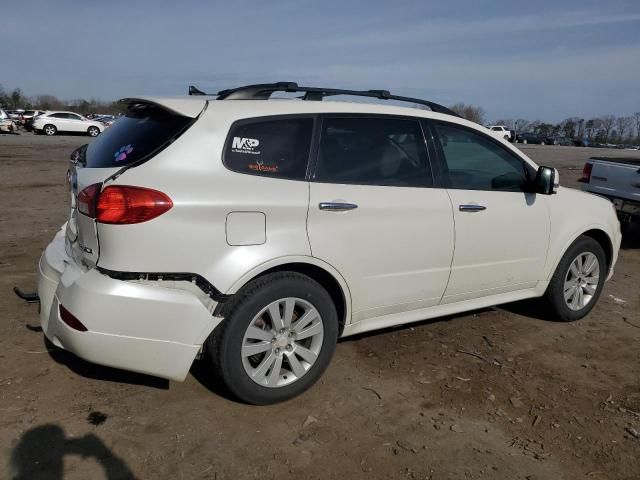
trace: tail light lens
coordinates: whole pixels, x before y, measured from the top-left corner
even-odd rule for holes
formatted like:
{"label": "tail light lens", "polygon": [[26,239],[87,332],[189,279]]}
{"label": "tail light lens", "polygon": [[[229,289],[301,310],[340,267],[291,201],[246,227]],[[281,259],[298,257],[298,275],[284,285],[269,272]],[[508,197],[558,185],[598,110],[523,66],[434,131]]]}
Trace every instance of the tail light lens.
{"label": "tail light lens", "polygon": [[107,186],[99,195],[96,207],[96,220],[101,223],[110,224],[133,224],[145,222],[155,218],[172,208],[173,204],[170,198],[165,194],[156,190],[146,188],[129,186]]}
{"label": "tail light lens", "polygon": [[101,191],[101,183],[88,186],[80,192],[77,199],[78,209],[83,214],[96,219],[97,222],[107,224],[133,224],[145,222],[154,219],[172,208],[173,202],[167,195],[159,191],[147,188],[130,186],[109,186]]}
{"label": "tail light lens", "polygon": [[92,218],[96,218],[96,210],[97,198],[100,192],[101,186],[100,182],[89,186],[85,188],[78,194],[77,201],[78,210],[83,214],[88,216]]}
{"label": "tail light lens", "polygon": [[582,176],[579,180],[579,182],[585,183],[589,183],[590,181],[593,165],[592,163],[586,163],[583,170]]}

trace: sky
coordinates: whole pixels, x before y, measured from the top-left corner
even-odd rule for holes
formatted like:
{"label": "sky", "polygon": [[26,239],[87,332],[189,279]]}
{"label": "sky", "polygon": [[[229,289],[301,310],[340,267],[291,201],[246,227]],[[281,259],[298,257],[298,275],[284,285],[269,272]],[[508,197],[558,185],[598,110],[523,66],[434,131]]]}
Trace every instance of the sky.
{"label": "sky", "polygon": [[608,114],[629,115],[640,110],[640,0],[582,0],[490,1],[480,0],[412,1],[286,0],[280,1],[124,0],[46,0],[12,1],[3,2],[0,17],[0,82],[7,91],[20,86],[26,95],[51,94],[66,99],[97,97],[106,101],[138,95],[183,95],[191,83],[208,92],[245,84],[296,80],[300,85],[360,89],[386,89],[396,94],[424,98],[447,105],[460,102],[483,106],[488,120],[519,118],[559,121],[567,117],[590,117]]}

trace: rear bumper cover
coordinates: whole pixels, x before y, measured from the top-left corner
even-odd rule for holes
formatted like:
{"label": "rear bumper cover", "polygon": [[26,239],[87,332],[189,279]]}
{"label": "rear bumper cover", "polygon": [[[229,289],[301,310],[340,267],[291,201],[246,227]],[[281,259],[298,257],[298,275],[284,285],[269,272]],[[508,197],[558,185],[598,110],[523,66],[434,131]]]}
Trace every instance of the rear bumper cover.
{"label": "rear bumper cover", "polygon": [[[41,300],[40,320],[45,336],[56,345],[84,359],[95,363],[181,381],[185,378],[194,359],[207,337],[222,319],[213,316],[195,294],[186,290],[113,279],[100,273],[95,269],[87,269],[77,264],[65,252],[64,227],[44,251],[39,263],[38,293]],[[61,320],[58,305],[62,305],[86,326],[89,331],[81,332],[73,329]]]}

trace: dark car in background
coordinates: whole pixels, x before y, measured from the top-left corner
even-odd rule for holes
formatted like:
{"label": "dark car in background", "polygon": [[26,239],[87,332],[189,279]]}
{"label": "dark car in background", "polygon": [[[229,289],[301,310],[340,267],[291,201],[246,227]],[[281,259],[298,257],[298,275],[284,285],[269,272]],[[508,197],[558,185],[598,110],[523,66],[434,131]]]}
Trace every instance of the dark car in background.
{"label": "dark car in background", "polygon": [[521,133],[516,136],[516,142],[526,144],[544,144],[545,138],[541,135],[535,133],[529,132],[524,132],[526,133]]}
{"label": "dark car in background", "polygon": [[547,145],[573,146],[574,144],[572,139],[567,137],[561,136],[548,136],[550,137],[546,137],[544,143]]}

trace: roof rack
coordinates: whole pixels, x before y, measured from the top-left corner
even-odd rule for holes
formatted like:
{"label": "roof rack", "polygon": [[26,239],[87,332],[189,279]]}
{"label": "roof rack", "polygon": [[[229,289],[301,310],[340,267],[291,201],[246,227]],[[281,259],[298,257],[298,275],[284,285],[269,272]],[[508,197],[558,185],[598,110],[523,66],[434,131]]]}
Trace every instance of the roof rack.
{"label": "roof rack", "polygon": [[[248,85],[230,89],[222,90],[217,93],[217,100],[268,100],[274,92],[299,92],[304,94],[301,98],[308,101],[320,101],[325,97],[339,95],[348,95],[375,98],[385,100],[394,100],[428,106],[432,111],[459,117],[459,115],[448,108],[434,102],[415,98],[394,95],[386,90],[351,90],[315,87],[308,87],[300,86],[294,82],[279,82],[272,83]],[[189,86],[189,95],[206,95],[205,93],[193,86]]]}

